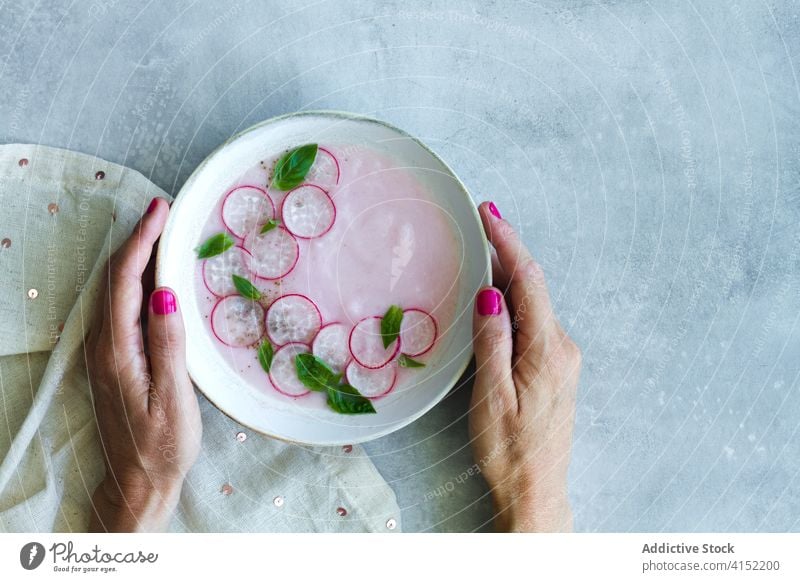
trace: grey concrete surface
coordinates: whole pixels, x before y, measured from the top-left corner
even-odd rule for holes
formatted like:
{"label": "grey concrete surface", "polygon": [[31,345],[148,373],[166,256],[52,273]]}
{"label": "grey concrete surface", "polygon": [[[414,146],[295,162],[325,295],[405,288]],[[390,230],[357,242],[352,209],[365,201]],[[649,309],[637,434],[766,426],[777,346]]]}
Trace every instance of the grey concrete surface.
{"label": "grey concrete surface", "polygon": [[[174,194],[194,168],[221,141],[259,120],[296,110],[326,108],[350,110],[383,118],[424,139],[457,170],[478,200],[492,199],[517,226],[546,269],[559,316],[584,353],[570,481],[577,530],[588,531],[800,531],[800,329],[800,229],[800,112],[796,66],[800,51],[797,3],[788,1],[482,1],[193,1],[0,2],[0,142],[33,142],[90,152],[137,169]],[[484,527],[491,515],[481,478],[458,479],[471,464],[465,418],[469,380],[429,415],[405,430],[368,445],[369,453],[399,495],[405,530],[468,531]]]}

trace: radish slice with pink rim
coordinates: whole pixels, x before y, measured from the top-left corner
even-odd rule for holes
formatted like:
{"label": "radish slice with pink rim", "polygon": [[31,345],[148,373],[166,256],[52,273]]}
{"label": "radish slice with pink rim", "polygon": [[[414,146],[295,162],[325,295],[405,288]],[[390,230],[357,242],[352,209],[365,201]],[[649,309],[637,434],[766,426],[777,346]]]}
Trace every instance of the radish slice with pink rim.
{"label": "radish slice with pink rim", "polygon": [[363,319],[357,323],[352,330],[349,337],[349,349],[353,357],[361,366],[372,369],[380,368],[387,365],[399,352],[401,341],[399,337],[388,348],[384,348],[381,332],[381,316],[372,316]]}
{"label": "radish slice with pink rim", "polygon": [[275,208],[272,200],[264,189],[254,186],[246,185],[232,189],[226,196],[223,202],[221,212],[222,221],[231,233],[242,240],[251,232],[256,230],[269,220],[275,218]]}
{"label": "radish slice with pink rim", "polygon": [[329,365],[337,372],[341,372],[352,358],[348,348],[349,331],[349,327],[342,323],[331,323],[322,327],[315,337],[312,346],[312,353]]}
{"label": "radish slice with pink rim", "polygon": [[280,297],[273,302],[267,310],[266,321],[267,333],[272,342],[277,345],[282,345],[290,343],[310,343],[320,329],[322,322],[322,317],[316,305],[305,296],[297,294],[288,294]]}
{"label": "radish slice with pink rim", "polygon": [[279,392],[287,396],[296,397],[304,396],[311,392],[302,383],[299,379],[297,373],[295,359],[297,355],[310,352],[309,345],[302,343],[290,343],[281,347],[275,353],[270,368],[269,377],[274,388]]}
{"label": "radish slice with pink rim", "polygon": [[395,384],[397,376],[396,365],[391,365],[376,369],[365,368],[354,361],[346,367],[346,378],[348,383],[359,391],[364,396],[372,399],[387,395],[392,390]]}
{"label": "radish slice with pink rim", "polygon": [[202,271],[203,280],[207,289],[213,294],[219,297],[235,294],[237,291],[233,282],[233,274],[249,279],[250,273],[250,263],[252,258],[249,252],[242,247],[235,246],[219,255],[207,259],[203,262]]}
{"label": "radish slice with pink rim", "polygon": [[327,192],[320,187],[312,184],[303,184],[288,193],[284,199],[281,208],[281,215],[284,226],[295,236],[302,238],[316,238],[328,232],[334,224],[336,213],[334,204]]}
{"label": "radish slice with pink rim", "polygon": [[272,280],[279,279],[287,275],[295,266],[299,257],[299,247],[296,239],[284,227],[275,227],[263,234],[254,231],[244,240],[244,248],[250,252],[252,256],[250,267],[252,274],[258,278]]}
{"label": "radish slice with pink rim", "polygon": [[319,146],[315,160],[305,178],[306,183],[313,184],[329,190],[338,185],[340,178],[340,168],[339,163],[335,156],[328,150]]}
{"label": "radish slice with pink rim", "polygon": [[216,338],[225,345],[232,347],[245,347],[255,344],[264,334],[264,309],[259,303],[237,295],[231,295],[218,300],[211,313],[211,322],[212,330]]}
{"label": "radish slice with pink rim", "polygon": [[438,333],[438,327],[436,322],[432,315],[423,310],[415,308],[404,310],[403,317],[400,329],[400,337],[403,348],[403,353],[411,357],[421,356],[429,351],[433,346],[436,340]]}

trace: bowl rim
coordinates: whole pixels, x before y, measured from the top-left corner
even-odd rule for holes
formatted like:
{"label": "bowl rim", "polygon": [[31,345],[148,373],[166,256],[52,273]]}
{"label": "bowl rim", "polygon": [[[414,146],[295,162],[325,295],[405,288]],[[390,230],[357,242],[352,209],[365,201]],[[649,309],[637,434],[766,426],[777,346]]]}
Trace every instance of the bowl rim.
{"label": "bowl rim", "polygon": [[[304,117],[322,117],[371,123],[381,125],[414,142],[425,150],[445,168],[451,178],[455,181],[462,196],[466,198],[467,204],[476,222],[481,225],[480,215],[467,187],[450,166],[434,151],[419,139],[405,131],[383,120],[347,111],[319,109],[294,112],[272,117],[248,127],[230,137],[210,152],[188,177],[174,197],[167,222],[159,240],[166,240],[173,228],[175,213],[185,199],[181,194],[193,187],[204,167],[222,150],[230,144],[253,131],[293,118]],[[408,426],[423,416],[443,400],[463,375],[472,360],[471,357],[466,359],[449,381],[445,382],[439,394],[427,405],[400,421],[365,437],[324,443],[299,440],[272,433],[267,430],[252,426],[240,420],[232,413],[224,409],[201,385],[191,373],[187,364],[187,372],[193,385],[214,407],[236,423],[259,434],[288,443],[306,446],[339,446],[364,443],[381,438]],[[480,241],[483,248],[484,266],[483,287],[492,285],[492,278],[490,246],[482,225],[480,229]],[[159,244],[156,256],[155,273],[156,287],[161,286],[162,263],[164,262],[163,245]]]}

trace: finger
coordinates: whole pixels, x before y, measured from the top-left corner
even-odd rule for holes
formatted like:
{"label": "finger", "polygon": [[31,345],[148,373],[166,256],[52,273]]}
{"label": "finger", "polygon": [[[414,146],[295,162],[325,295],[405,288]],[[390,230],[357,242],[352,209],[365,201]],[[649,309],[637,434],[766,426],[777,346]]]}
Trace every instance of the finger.
{"label": "finger", "polygon": [[511,323],[502,293],[496,288],[488,287],[480,290],[476,296],[473,319],[473,345],[476,361],[476,381],[473,390],[473,407],[479,409],[488,407],[491,411],[488,417],[496,417],[498,409],[503,410],[510,406],[515,410],[517,397],[511,375],[513,342]]}
{"label": "finger", "polygon": [[180,398],[192,392],[186,368],[185,343],[185,331],[176,295],[172,289],[162,287],[155,290],[150,296],[148,320],[148,347],[153,388],[157,393],[154,397],[160,396],[158,392],[166,390],[178,390],[176,397]]}
{"label": "finger", "polygon": [[490,250],[492,270],[492,282],[494,286],[500,289],[503,293],[507,292],[509,285],[509,279],[500,263],[495,249],[492,246]]}
{"label": "finger", "polygon": [[151,257],[154,245],[164,227],[168,213],[167,203],[156,197],[151,203],[146,213],[134,229],[131,235],[113,255],[109,262],[105,293],[105,317],[101,343],[111,347],[117,356],[134,357],[141,354],[143,346],[140,323],[140,315],[143,301],[142,276]]}
{"label": "finger", "polygon": [[[151,258],[146,267],[142,277],[143,296],[149,297],[155,289],[155,261]],[[142,302],[141,306],[140,317],[141,320],[146,320],[148,315],[149,309],[147,302]],[[154,257],[158,251],[158,242],[155,243],[153,253]]]}
{"label": "finger", "polygon": [[493,203],[485,203],[480,206],[480,213],[486,233],[497,252],[498,261],[509,279],[511,298],[512,321],[517,332],[515,349],[517,355],[527,354],[532,348],[535,353],[542,353],[544,344],[556,335],[560,328],[553,312],[549,294],[541,267],[536,262],[512,226],[502,218]]}

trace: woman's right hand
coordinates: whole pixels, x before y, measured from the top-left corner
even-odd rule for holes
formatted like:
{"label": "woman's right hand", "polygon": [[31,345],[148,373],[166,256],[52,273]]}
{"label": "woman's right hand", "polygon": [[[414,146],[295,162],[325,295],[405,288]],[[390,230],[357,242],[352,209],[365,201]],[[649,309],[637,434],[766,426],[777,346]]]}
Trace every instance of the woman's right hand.
{"label": "woman's right hand", "polygon": [[[572,517],[567,494],[567,475],[570,459],[576,395],[581,359],[580,351],[564,331],[554,315],[541,268],[534,260],[511,225],[501,217],[493,203],[485,203],[479,208],[484,228],[497,256],[494,272],[495,287],[483,288],[476,296],[474,316],[474,346],[477,370],[470,411],[470,431],[476,461],[491,490],[495,513],[495,526],[502,531],[571,531]],[[505,298],[501,289],[509,289]]]}

